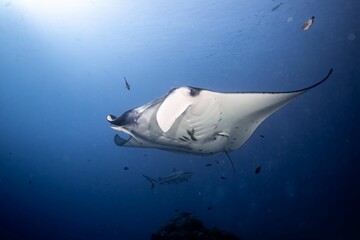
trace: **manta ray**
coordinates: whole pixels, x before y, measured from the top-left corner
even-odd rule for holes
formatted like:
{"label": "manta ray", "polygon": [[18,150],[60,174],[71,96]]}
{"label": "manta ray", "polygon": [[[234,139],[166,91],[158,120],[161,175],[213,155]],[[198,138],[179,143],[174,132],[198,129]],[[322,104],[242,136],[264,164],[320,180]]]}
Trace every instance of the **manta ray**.
{"label": "manta ray", "polygon": [[120,131],[129,135],[127,140],[115,134],[115,145],[127,147],[154,148],[171,151],[182,152],[201,155],[209,155],[222,152],[226,153],[240,148],[252,135],[256,129],[265,119],[297,97],[325,82],[330,76],[333,70],[332,68],[324,78],[311,86],[296,91],[280,92],[233,92],[223,93],[195,87],[186,86],[172,89],[168,94],[142,106],[127,111],[118,117],[108,114],[107,119],[113,129]]}

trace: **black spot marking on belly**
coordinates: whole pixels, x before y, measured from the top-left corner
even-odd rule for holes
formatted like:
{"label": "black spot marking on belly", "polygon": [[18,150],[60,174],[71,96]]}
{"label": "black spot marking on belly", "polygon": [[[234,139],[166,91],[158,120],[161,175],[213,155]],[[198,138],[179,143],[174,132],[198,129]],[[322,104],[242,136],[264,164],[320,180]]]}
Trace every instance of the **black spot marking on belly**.
{"label": "black spot marking on belly", "polygon": [[196,141],[198,140],[194,137],[195,130],[193,128],[191,131],[187,130],[188,135],[190,136],[191,140]]}

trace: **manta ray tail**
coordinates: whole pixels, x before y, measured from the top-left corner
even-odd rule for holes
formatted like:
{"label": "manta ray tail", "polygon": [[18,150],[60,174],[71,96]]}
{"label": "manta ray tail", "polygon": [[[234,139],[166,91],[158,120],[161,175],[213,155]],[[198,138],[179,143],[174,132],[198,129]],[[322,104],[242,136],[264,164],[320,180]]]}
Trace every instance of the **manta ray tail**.
{"label": "manta ray tail", "polygon": [[233,162],[229,155],[227,151],[225,151],[225,153],[229,159],[230,161],[234,172],[236,172],[236,170],[234,166]]}
{"label": "manta ray tail", "polygon": [[144,175],[143,175],[151,184],[151,188],[152,190],[157,182],[158,181],[148,176]]}

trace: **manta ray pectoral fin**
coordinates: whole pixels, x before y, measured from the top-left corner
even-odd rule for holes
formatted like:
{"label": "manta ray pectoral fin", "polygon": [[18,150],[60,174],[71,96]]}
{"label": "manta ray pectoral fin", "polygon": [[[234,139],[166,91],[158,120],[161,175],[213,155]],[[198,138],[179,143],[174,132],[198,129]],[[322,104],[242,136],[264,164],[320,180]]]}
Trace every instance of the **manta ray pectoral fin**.
{"label": "manta ray pectoral fin", "polygon": [[[231,111],[229,109],[226,111],[228,114],[228,118],[236,119],[230,125],[231,128],[229,132],[230,138],[229,145],[226,147],[231,151],[239,148],[248,140],[259,125],[268,117],[276,111],[283,107],[296,97],[318,86],[327,80],[333,72],[332,68],[322,80],[308,87],[294,91],[282,92],[266,92],[242,93],[229,95],[229,99],[222,99],[222,106],[232,106]],[[235,116],[232,112],[236,112]]]}
{"label": "manta ray pectoral fin", "polygon": [[167,132],[174,123],[179,116],[185,112],[188,107],[192,104],[193,100],[190,94],[191,90],[186,87],[183,87],[172,90],[165,99],[159,108],[156,114],[156,119],[158,124],[160,128],[163,132]]}
{"label": "manta ray pectoral fin", "polygon": [[310,86],[303,89],[296,91],[292,91],[295,92],[305,92],[316,87],[326,81],[331,75],[333,71],[333,68],[331,68],[328,73],[325,77],[326,78],[324,78],[318,82]]}

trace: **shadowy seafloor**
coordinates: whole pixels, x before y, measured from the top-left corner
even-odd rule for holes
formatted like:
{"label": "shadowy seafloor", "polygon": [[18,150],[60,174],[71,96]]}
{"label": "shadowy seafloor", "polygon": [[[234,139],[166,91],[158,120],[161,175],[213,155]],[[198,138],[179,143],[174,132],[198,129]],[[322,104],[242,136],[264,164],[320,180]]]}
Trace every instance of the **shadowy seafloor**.
{"label": "shadowy seafloor", "polygon": [[183,239],[206,240],[239,240],[239,237],[231,233],[215,228],[209,229],[204,226],[202,221],[199,220],[194,214],[186,212],[181,212],[179,216],[169,221],[166,225],[162,227],[155,233],[151,235],[151,240],[178,240]]}

